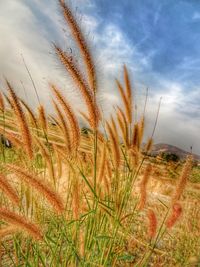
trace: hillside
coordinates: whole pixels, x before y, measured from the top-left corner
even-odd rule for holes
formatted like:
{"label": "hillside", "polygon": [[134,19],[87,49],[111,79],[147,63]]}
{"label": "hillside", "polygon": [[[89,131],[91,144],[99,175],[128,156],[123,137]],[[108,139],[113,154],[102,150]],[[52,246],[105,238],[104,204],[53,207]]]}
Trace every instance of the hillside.
{"label": "hillside", "polygon": [[[171,153],[175,154],[181,158],[179,159],[184,159],[189,155],[191,155],[191,153],[183,150],[175,146],[167,144],[159,143],[160,144],[155,144],[152,149],[152,155],[155,156],[163,152],[167,153]],[[194,159],[199,161],[200,159],[200,155],[193,154]]]}

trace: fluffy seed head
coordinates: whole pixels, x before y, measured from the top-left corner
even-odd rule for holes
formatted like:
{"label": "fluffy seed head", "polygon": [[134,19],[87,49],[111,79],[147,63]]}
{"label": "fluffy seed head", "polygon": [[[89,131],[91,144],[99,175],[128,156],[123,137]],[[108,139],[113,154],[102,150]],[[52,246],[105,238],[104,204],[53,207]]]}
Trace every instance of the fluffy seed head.
{"label": "fluffy seed head", "polygon": [[132,108],[133,104],[132,93],[131,82],[130,80],[128,71],[126,65],[124,65],[124,77],[126,92],[127,101],[129,106],[127,110],[129,111],[129,123],[132,123]]}
{"label": "fluffy seed head", "polygon": [[70,28],[73,36],[79,48],[85,64],[87,71],[88,78],[91,90],[93,90],[95,92],[97,88],[97,84],[96,77],[95,67],[91,53],[84,36],[82,31],[78,23],[70,9],[66,4],[64,1],[60,0],[60,5],[62,9],[64,17]]}
{"label": "fluffy seed head", "polygon": [[179,218],[181,216],[182,212],[182,208],[180,204],[179,203],[175,203],[174,205],[173,203],[172,212],[171,214],[168,218],[166,222],[167,229],[168,228],[172,228]]}
{"label": "fluffy seed head", "polygon": [[100,118],[100,112],[97,105],[95,95],[90,90],[82,74],[76,65],[70,60],[68,55],[64,52],[59,47],[55,45],[55,50],[61,62],[64,66],[71,76],[74,82],[78,87],[82,95],[88,110],[89,115],[90,119],[90,125],[93,129],[97,129]]}
{"label": "fluffy seed head", "polygon": [[39,117],[39,121],[42,128],[46,133],[47,131],[47,129],[48,125],[46,116],[44,108],[41,104],[38,108]]}
{"label": "fluffy seed head", "polygon": [[138,123],[137,123],[134,125],[133,134],[132,147],[134,148],[138,148],[138,144],[139,130]]}
{"label": "fluffy seed head", "polygon": [[31,186],[43,195],[49,202],[54,208],[55,211],[60,214],[63,213],[64,209],[64,205],[61,199],[57,193],[48,185],[45,183],[35,175],[33,175],[28,172],[21,170],[21,168],[11,164],[7,164],[9,170],[10,170],[13,172],[21,179],[30,186]]}
{"label": "fluffy seed head", "polygon": [[123,102],[124,104],[125,109],[128,123],[131,124],[132,122],[132,112],[129,100],[128,100],[123,88],[121,84],[117,79],[116,81],[117,87],[120,94]]}
{"label": "fluffy seed head", "polygon": [[34,238],[37,239],[41,239],[43,238],[42,233],[38,226],[37,226],[20,215],[17,214],[5,208],[0,207],[0,218],[1,218],[7,222],[8,222],[14,225],[15,226],[19,227],[20,229],[25,231],[29,234]]}
{"label": "fluffy seed head", "polygon": [[7,179],[4,175],[0,174],[0,188],[9,198],[15,205],[19,205],[20,200],[18,195],[17,193],[11,185],[7,180]]}
{"label": "fluffy seed head", "polygon": [[36,128],[37,128],[37,120],[34,113],[31,109],[25,102],[25,100],[24,102],[21,98],[20,100],[21,102],[23,106],[24,106],[28,113],[31,121]]}
{"label": "fluffy seed head", "polygon": [[182,171],[181,175],[179,179],[179,182],[175,191],[172,201],[174,203],[180,199],[183,192],[187,183],[188,178],[190,174],[192,167],[193,160],[192,156],[189,156],[186,161]]}
{"label": "fluffy seed head", "polygon": [[148,231],[148,235],[150,238],[154,238],[156,236],[157,224],[157,220],[155,212],[151,209],[148,209],[148,213],[147,214],[149,222]]}
{"label": "fluffy seed head", "polygon": [[71,143],[70,132],[67,122],[64,117],[64,116],[59,107],[56,103],[57,102],[53,101],[54,106],[58,117],[59,121],[60,128],[63,134],[66,146],[68,152],[70,153],[72,148],[71,147]]}
{"label": "fluffy seed head", "polygon": [[14,109],[17,119],[19,123],[20,128],[23,142],[24,142],[26,152],[30,159],[33,159],[32,140],[31,135],[29,129],[25,116],[23,112],[18,98],[13,89],[8,81],[7,80],[7,85],[8,91],[9,91],[13,109]]}
{"label": "fluffy seed head", "polygon": [[0,110],[3,112],[5,108],[5,106],[3,96],[1,92],[0,93]]}
{"label": "fluffy seed head", "polygon": [[115,133],[114,134],[113,130],[108,122],[106,124],[110,139],[112,147],[112,152],[114,159],[114,165],[116,169],[118,169],[120,162],[120,152],[119,147],[118,140]]}
{"label": "fluffy seed head", "polygon": [[75,151],[78,147],[80,142],[80,131],[78,121],[74,112],[69,104],[66,100],[64,96],[61,93],[56,87],[57,86],[52,85],[52,88],[53,92],[57,99],[59,103],[62,107],[65,114],[69,121],[72,132],[73,138],[73,147],[75,147]]}
{"label": "fluffy seed head", "polygon": [[139,210],[141,210],[145,207],[147,196],[147,184],[149,180],[152,170],[152,165],[150,164],[148,164],[145,170],[140,186],[140,201],[138,206],[139,208]]}

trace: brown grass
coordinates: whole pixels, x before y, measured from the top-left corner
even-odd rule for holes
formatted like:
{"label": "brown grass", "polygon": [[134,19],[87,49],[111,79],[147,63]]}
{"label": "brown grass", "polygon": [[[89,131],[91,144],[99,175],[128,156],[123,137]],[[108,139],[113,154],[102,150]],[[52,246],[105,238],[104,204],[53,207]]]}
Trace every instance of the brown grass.
{"label": "brown grass", "polygon": [[25,231],[34,238],[37,239],[41,240],[43,237],[42,231],[40,230],[38,226],[37,226],[20,215],[17,214],[11,211],[6,208],[0,207],[0,218],[1,218],[7,222],[8,222],[19,228],[24,231]]}
{"label": "brown grass", "polygon": [[32,140],[30,132],[25,116],[23,112],[18,98],[13,89],[8,81],[7,80],[7,85],[10,95],[15,114],[18,121],[21,132],[23,142],[24,142],[25,149],[30,159],[34,158],[33,157]]}
{"label": "brown grass", "polygon": [[180,177],[179,180],[178,184],[175,191],[174,195],[172,199],[173,204],[174,203],[178,201],[180,199],[183,192],[187,183],[187,181],[191,172],[193,161],[193,157],[191,156],[189,156],[186,161]]}
{"label": "brown grass", "polygon": [[42,194],[50,203],[54,208],[55,211],[60,214],[64,212],[64,205],[59,195],[48,185],[34,174],[35,175],[33,175],[28,172],[21,170],[21,168],[11,164],[7,164],[8,169],[14,173],[16,174],[16,176],[23,180],[29,186],[31,186]]}
{"label": "brown grass", "polygon": [[151,175],[152,169],[152,165],[150,164],[148,164],[144,172],[144,174],[142,180],[140,184],[140,200],[138,206],[139,210],[142,210],[145,206],[147,199],[147,186],[149,179]]}
{"label": "brown grass", "polygon": [[74,82],[78,87],[82,95],[85,102],[86,106],[87,107],[90,120],[90,126],[94,129],[96,129],[98,125],[100,117],[100,113],[97,106],[96,101],[86,82],[83,77],[78,68],[74,63],[72,63],[68,56],[57,46],[55,46],[55,49],[58,56],[61,62],[69,73],[72,78]]}
{"label": "brown grass", "polygon": [[166,222],[166,224],[167,228],[172,228],[177,221],[181,215],[182,213],[182,208],[180,204],[178,203],[174,203],[176,204],[173,204],[172,208],[172,212],[170,216],[168,218]]}
{"label": "brown grass", "polygon": [[157,218],[155,213],[152,209],[148,209],[147,213],[148,221],[149,219],[148,234],[149,238],[151,238],[151,239],[155,237],[156,236],[157,226],[158,222],[157,224]]}
{"label": "brown grass", "polygon": [[19,205],[20,201],[19,197],[16,191],[9,182],[8,182],[6,177],[2,174],[0,174],[0,187],[1,189],[6,195],[15,205]]}
{"label": "brown grass", "polygon": [[57,86],[52,85],[52,89],[59,103],[63,109],[63,110],[65,113],[66,117],[67,117],[71,128],[72,134],[72,148],[73,146],[75,150],[77,149],[80,143],[80,131],[78,121],[74,112],[71,107],[68,103],[65,98],[61,93],[56,87]]}
{"label": "brown grass", "polygon": [[117,139],[116,133],[113,132],[113,130],[108,122],[106,124],[109,135],[111,141],[111,145],[113,157],[113,162],[116,170],[117,169],[119,168],[120,160],[120,150],[118,142],[118,137]]}

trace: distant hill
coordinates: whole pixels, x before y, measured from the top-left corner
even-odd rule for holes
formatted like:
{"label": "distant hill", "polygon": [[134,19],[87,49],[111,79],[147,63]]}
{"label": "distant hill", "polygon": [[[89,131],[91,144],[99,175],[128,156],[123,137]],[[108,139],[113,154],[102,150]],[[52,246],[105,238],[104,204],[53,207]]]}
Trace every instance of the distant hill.
{"label": "distant hill", "polygon": [[[162,153],[163,152],[167,153],[171,153],[175,154],[181,158],[179,159],[184,159],[189,155],[191,155],[191,153],[183,150],[175,146],[161,143],[157,144],[155,144],[152,149],[151,154],[154,156],[156,156]],[[200,161],[200,155],[193,154],[194,159]]]}

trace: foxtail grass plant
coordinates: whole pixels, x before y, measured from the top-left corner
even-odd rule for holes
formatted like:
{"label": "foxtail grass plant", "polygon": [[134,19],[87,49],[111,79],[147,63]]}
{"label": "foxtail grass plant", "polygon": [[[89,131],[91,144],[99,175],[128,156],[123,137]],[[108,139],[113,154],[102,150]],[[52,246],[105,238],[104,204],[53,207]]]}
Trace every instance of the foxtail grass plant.
{"label": "foxtail grass plant", "polygon": [[[33,78],[22,55],[22,58],[38,100],[38,107],[34,109],[17,94],[17,90],[9,81],[5,81],[7,93],[0,93],[0,126],[1,142],[0,169],[0,266],[139,266],[190,266],[191,257],[198,259],[199,229],[199,207],[195,204],[198,199],[198,192],[189,181],[193,166],[193,160],[190,156],[184,164],[180,163],[176,170],[177,181],[166,176],[167,163],[158,163],[157,159],[151,157],[154,135],[157,126],[160,104],[159,105],[152,133],[145,141],[146,120],[145,113],[147,108],[148,88],[142,115],[136,109],[136,100],[129,69],[126,65],[122,66],[123,80],[116,78],[115,84],[120,96],[120,103],[113,108],[114,112],[110,116],[106,116],[100,106],[98,98],[99,86],[95,60],[91,47],[74,12],[64,0],[59,0],[58,4],[66,24],[69,28],[79,54],[80,65],[60,46],[53,44],[58,60],[80,95],[85,106],[85,110],[77,110],[67,97],[64,91],[52,80],[49,84],[54,112],[50,114],[40,100]],[[168,179],[173,187],[168,196],[163,193],[168,187],[162,185]],[[195,214],[192,219],[187,217],[187,203],[189,203],[189,210]],[[80,114],[88,126],[83,128],[79,120]],[[186,238],[186,225],[190,230]],[[162,180],[158,176],[158,172],[162,172]],[[180,252],[183,243],[185,252]]]}

